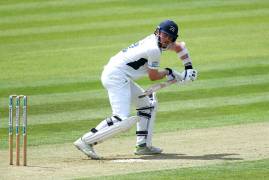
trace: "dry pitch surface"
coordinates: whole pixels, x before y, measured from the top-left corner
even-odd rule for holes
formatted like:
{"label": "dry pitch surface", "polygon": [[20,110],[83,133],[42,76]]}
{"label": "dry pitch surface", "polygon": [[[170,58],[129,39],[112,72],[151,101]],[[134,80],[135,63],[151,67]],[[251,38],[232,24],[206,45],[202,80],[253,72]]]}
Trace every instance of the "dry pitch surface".
{"label": "dry pitch surface", "polygon": [[176,132],[156,134],[154,137],[154,144],[164,149],[164,154],[156,156],[137,156],[133,155],[135,141],[135,137],[116,138],[108,140],[102,144],[96,146],[97,152],[103,156],[104,160],[91,160],[87,158],[70,144],[72,143],[57,145],[47,145],[29,148],[28,159],[28,167],[18,167],[8,165],[8,154],[7,150],[1,150],[0,155],[1,159],[0,164],[0,170],[1,178],[6,179],[15,179],[24,177],[28,179],[45,179],[49,178],[64,179],[120,174],[136,172],[159,170],[207,165],[228,162],[235,162],[251,160],[255,160],[269,158],[269,123],[257,123],[252,124],[232,126],[216,128],[188,130]]}

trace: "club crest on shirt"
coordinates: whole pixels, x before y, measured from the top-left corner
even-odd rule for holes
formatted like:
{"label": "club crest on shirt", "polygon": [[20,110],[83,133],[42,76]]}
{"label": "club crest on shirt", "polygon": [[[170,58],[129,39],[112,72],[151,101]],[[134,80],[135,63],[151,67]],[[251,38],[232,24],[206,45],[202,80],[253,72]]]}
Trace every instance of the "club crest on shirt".
{"label": "club crest on shirt", "polygon": [[159,62],[154,61],[154,62],[151,63],[151,67],[159,67]]}

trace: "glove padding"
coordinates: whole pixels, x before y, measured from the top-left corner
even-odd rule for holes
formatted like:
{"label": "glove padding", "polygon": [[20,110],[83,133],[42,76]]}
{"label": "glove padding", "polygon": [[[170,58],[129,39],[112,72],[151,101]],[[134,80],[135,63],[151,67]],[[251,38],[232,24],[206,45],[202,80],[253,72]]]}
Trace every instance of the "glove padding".
{"label": "glove padding", "polygon": [[183,81],[183,77],[182,74],[176,71],[171,69],[172,68],[164,68],[168,71],[168,75],[166,75],[167,80],[170,81],[175,79],[179,82]]}
{"label": "glove padding", "polygon": [[184,70],[181,74],[181,75],[183,79],[183,81],[187,81],[186,82],[188,81],[192,81],[196,80],[197,76],[197,71],[193,69],[188,69]]}

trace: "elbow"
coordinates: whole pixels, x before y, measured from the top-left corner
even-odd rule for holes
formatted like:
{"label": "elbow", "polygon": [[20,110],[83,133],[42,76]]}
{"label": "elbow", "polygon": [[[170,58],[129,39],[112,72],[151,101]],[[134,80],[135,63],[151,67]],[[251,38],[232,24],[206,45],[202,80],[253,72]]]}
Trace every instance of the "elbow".
{"label": "elbow", "polygon": [[152,82],[153,81],[159,80],[160,79],[155,76],[149,76],[149,78]]}
{"label": "elbow", "polygon": [[160,74],[158,71],[159,70],[153,69],[149,69],[148,74],[148,76],[151,81],[153,81],[161,79]]}

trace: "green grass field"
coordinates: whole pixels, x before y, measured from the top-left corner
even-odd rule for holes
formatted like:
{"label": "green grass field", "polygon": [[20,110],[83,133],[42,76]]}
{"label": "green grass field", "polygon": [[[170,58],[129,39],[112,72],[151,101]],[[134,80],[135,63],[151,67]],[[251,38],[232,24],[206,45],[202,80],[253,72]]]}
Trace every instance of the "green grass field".
{"label": "green grass field", "polygon": [[160,171],[131,174],[126,175],[108,176],[97,178],[92,179],[103,179],[108,180],[112,179],[123,180],[128,179],[132,180],[141,179],[156,180],[154,179],[172,180],[177,179],[184,180],[188,179],[189,180],[206,180],[227,179],[232,180],[243,179],[250,179],[254,180],[258,179],[262,180],[268,179],[268,168],[267,168],[269,164],[268,160],[259,160],[261,161],[234,163],[228,163],[220,165],[208,166],[203,167],[189,168],[175,169]]}
{"label": "green grass field", "polygon": [[[269,50],[269,2],[265,0],[237,0],[233,1],[209,0],[200,1],[196,0],[144,0],[139,1],[111,0],[79,0],[75,1],[67,0],[45,1],[27,0],[0,1],[0,137],[0,151],[6,151],[8,147],[8,96],[12,94],[24,94],[29,96],[28,137],[29,147],[44,145],[59,145],[72,142],[97,124],[104,118],[110,116],[111,112],[105,89],[101,86],[100,77],[103,67],[110,57],[122,49],[153,32],[158,24],[165,19],[172,19],[178,23],[180,28],[180,40],[185,41],[189,49],[194,65],[199,74],[197,81],[185,86],[175,86],[162,90],[158,93],[159,107],[155,129],[156,134],[206,128],[222,127],[255,123],[269,123]],[[259,179],[263,177],[269,178],[269,170],[264,168],[269,163],[268,159],[238,163],[234,165],[226,164],[199,168],[177,169],[162,171],[124,175],[122,179],[135,177],[151,179],[192,179],[190,175],[204,176],[208,179],[229,179],[229,173],[233,170],[238,172],[230,179]],[[174,53],[163,53],[161,66],[183,70],[182,64]],[[135,137],[134,128],[131,131],[118,135],[117,138]],[[152,83],[145,77],[138,81],[145,89]],[[252,170],[255,165],[261,168]],[[245,171],[251,173],[250,177]]]}

